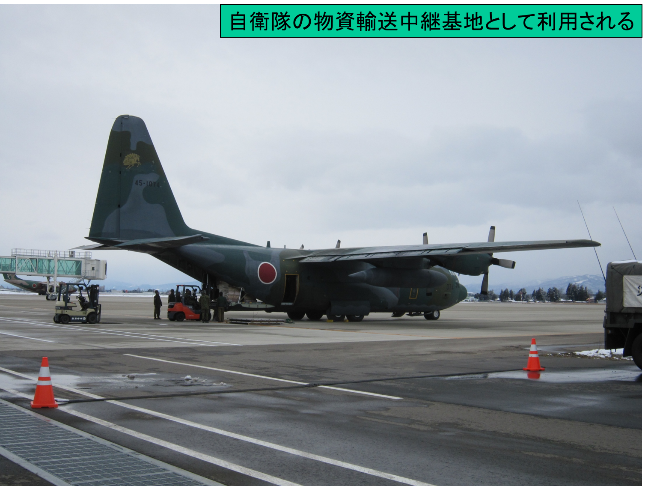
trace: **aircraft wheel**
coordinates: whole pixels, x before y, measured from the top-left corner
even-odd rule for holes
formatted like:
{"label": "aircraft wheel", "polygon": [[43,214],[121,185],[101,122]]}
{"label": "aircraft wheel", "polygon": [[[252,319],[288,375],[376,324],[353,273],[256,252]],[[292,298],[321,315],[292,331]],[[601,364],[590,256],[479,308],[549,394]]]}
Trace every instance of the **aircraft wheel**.
{"label": "aircraft wheel", "polygon": [[365,315],[347,315],[346,317],[349,322],[359,322],[363,320],[364,316]]}
{"label": "aircraft wheel", "polygon": [[180,313],[176,313],[175,317],[175,321],[182,322],[185,318],[185,314],[182,312],[178,312]]}
{"label": "aircraft wheel", "polygon": [[393,312],[391,316],[392,317],[397,318],[401,317],[405,314],[404,310],[403,312]]}
{"label": "aircraft wheel", "polygon": [[337,315],[327,314],[327,320],[331,320],[335,322],[340,322],[344,321],[345,316],[343,315]]}
{"label": "aircraft wheel", "polygon": [[97,314],[93,312],[87,315],[87,321],[89,324],[93,324],[97,323]]}
{"label": "aircraft wheel", "polygon": [[306,313],[305,312],[295,311],[291,311],[287,312],[288,317],[294,321],[302,320]]}
{"label": "aircraft wheel", "polygon": [[306,315],[309,320],[314,321],[319,321],[322,317],[325,314],[322,312],[316,311],[312,311],[310,312],[306,312]]}
{"label": "aircraft wheel", "polygon": [[70,321],[70,316],[66,314],[61,314],[59,318],[59,322],[62,324],[68,324]]}
{"label": "aircraft wheel", "polygon": [[424,314],[425,319],[430,320],[438,320],[440,316],[440,312],[439,310],[435,310]]}
{"label": "aircraft wheel", "polygon": [[642,337],[641,333],[636,336],[633,342],[632,347],[632,355],[634,363],[642,370],[642,343],[641,341]]}

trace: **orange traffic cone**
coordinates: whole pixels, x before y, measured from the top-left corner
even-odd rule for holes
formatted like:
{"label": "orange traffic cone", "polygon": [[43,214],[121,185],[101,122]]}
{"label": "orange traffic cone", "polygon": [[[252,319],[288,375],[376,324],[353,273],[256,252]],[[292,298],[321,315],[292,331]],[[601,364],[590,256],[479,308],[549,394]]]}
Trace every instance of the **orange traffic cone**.
{"label": "orange traffic cone", "polygon": [[528,360],[527,367],[523,368],[523,370],[528,371],[544,371],[546,368],[541,367],[537,349],[536,342],[535,338],[532,338],[530,352]]}
{"label": "orange traffic cone", "polygon": [[34,398],[34,399],[31,403],[31,408],[57,408],[58,404],[55,401],[49,368],[48,358],[43,356]]}

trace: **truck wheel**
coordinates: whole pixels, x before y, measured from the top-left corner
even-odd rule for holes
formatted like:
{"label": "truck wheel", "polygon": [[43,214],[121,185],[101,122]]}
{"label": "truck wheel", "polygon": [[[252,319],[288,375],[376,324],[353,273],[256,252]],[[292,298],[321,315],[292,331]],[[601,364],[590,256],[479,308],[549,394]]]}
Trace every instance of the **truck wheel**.
{"label": "truck wheel", "polygon": [[89,324],[93,324],[97,323],[97,314],[93,312],[87,315],[87,321]]}
{"label": "truck wheel", "polygon": [[181,312],[175,314],[175,321],[182,322],[185,318],[185,314]]}
{"label": "truck wheel", "polygon": [[168,313],[167,316],[170,321],[174,321],[175,319],[175,314],[171,313]]}
{"label": "truck wheel", "polygon": [[59,318],[58,314],[55,314],[53,318],[53,321],[56,323],[60,322],[59,321],[58,316]]}
{"label": "truck wheel", "polygon": [[440,312],[439,310],[435,310],[424,314],[425,319],[430,320],[438,320],[440,316]]}
{"label": "truck wheel", "polygon": [[305,315],[305,312],[295,311],[291,311],[287,312],[288,317],[294,321],[302,320]]}
{"label": "truck wheel", "polygon": [[70,316],[66,314],[61,314],[59,318],[59,322],[62,324],[68,324],[70,321]]}
{"label": "truck wheel", "polygon": [[640,334],[636,336],[633,342],[632,347],[632,356],[635,364],[642,370],[641,360],[642,344],[641,339],[642,335]]}

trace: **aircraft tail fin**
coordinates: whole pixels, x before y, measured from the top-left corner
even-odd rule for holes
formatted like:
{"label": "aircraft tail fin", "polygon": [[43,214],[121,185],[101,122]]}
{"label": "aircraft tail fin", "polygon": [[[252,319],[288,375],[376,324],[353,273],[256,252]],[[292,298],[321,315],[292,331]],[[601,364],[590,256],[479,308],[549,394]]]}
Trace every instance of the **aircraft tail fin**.
{"label": "aircraft tail fin", "polygon": [[133,116],[123,115],[116,118],[110,133],[89,235],[89,239],[97,241],[104,240],[122,241],[189,236],[196,233],[185,224],[143,119]]}

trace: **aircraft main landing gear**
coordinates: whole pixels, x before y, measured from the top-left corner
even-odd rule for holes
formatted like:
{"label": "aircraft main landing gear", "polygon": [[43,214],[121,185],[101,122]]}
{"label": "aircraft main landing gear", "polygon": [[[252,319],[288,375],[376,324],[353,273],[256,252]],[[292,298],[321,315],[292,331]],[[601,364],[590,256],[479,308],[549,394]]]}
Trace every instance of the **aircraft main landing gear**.
{"label": "aircraft main landing gear", "polygon": [[310,312],[306,312],[306,317],[307,315],[308,320],[314,321],[318,321],[323,317],[324,313],[320,311],[308,311]]}
{"label": "aircraft main landing gear", "polygon": [[439,310],[435,310],[427,313],[424,313],[424,316],[426,320],[438,320],[440,316],[440,312]]}

